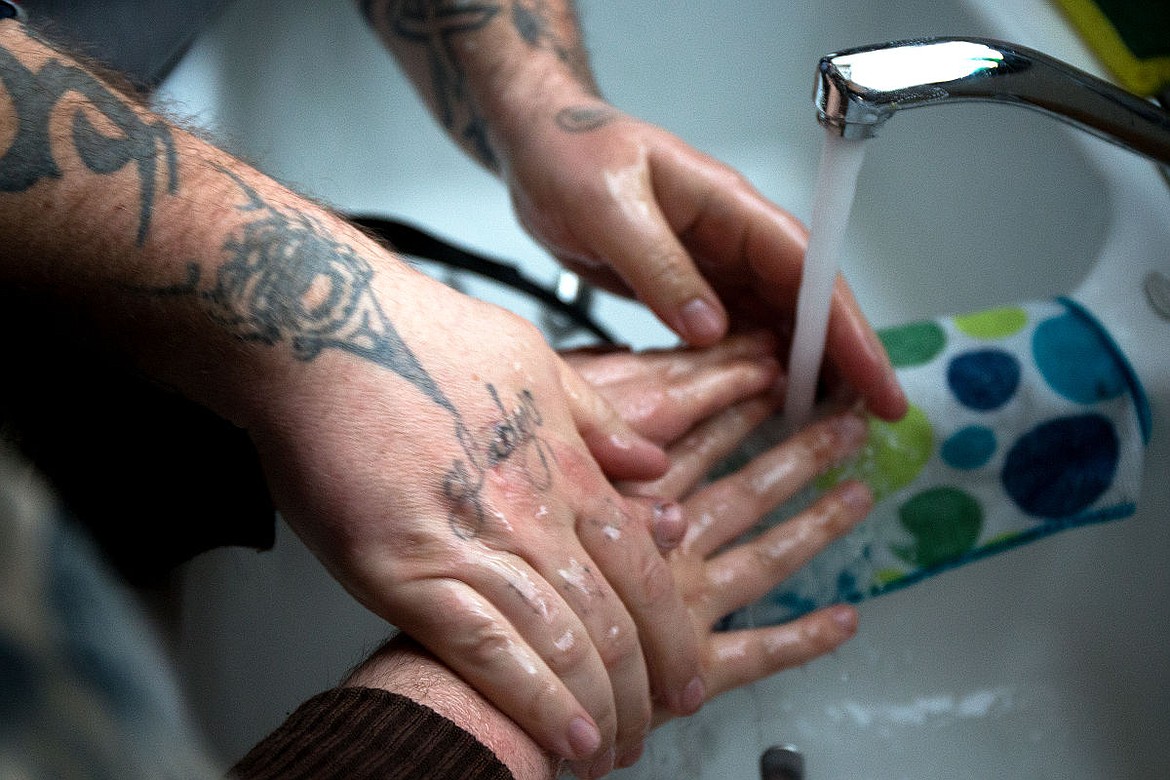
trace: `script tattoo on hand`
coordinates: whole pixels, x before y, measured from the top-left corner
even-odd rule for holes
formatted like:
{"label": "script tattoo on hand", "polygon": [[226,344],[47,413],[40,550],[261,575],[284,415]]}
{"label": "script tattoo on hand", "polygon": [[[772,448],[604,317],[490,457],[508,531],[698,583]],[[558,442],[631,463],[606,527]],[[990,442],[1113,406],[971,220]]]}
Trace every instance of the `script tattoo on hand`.
{"label": "script tattoo on hand", "polygon": [[489,515],[484,489],[488,472],[509,462],[539,492],[552,485],[552,453],[538,434],[544,420],[531,390],[519,391],[513,408],[508,410],[494,385],[485,386],[498,415],[473,436],[458,408],[450,401],[395,328],[372,291],[373,268],[352,247],[333,238],[326,228],[309,215],[277,209],[234,173],[221,168],[245,197],[238,210],[253,217],[223,244],[228,259],[217,270],[213,282],[203,285],[199,266],[190,264],[185,282],[151,291],[159,295],[194,295],[204,302],[213,318],[240,339],[270,345],[289,344],[296,359],[310,363],[328,349],[341,350],[394,372],[450,415],[462,456],[455,458],[438,485],[449,506],[449,527],[461,539],[474,539],[483,531]]}
{"label": "script tattoo on hand", "polygon": [[487,472],[512,460],[516,472],[526,477],[535,491],[544,491],[551,487],[553,456],[548,446],[538,435],[538,428],[544,423],[531,390],[522,390],[517,396],[515,409],[507,410],[494,385],[488,384],[487,390],[501,417],[486,427],[478,437],[469,437],[464,445],[467,461],[456,461],[443,480],[443,492],[453,508],[449,516],[450,529],[458,537],[465,540],[478,538],[487,523],[488,512],[484,502],[483,489]]}
{"label": "script tattoo on hand", "polygon": [[[53,155],[50,123],[52,115],[66,95],[76,94],[85,100],[73,110],[70,139],[79,158],[91,172],[101,175],[115,174],[133,163],[137,168],[140,200],[137,242],[141,246],[146,240],[155,204],[157,181],[161,163],[167,193],[174,195],[178,189],[177,155],[171,131],[164,122],[148,120],[133,109],[129,101],[80,68],[51,58],[34,73],[4,47],[0,47],[0,76],[18,120],[15,138],[0,160],[0,191],[16,193],[26,191],[42,180],[62,178],[63,174]],[[115,136],[106,135],[91,120],[89,111],[99,114],[120,133]]]}

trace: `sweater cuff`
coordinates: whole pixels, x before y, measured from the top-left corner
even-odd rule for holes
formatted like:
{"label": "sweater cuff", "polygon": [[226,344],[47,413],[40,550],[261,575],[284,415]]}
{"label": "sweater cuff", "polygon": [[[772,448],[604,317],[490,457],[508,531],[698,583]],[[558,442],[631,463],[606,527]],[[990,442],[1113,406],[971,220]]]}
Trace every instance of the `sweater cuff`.
{"label": "sweater cuff", "polygon": [[515,780],[512,774],[494,753],[467,732],[429,708],[399,694],[372,688],[337,688],[321,693],[302,704],[279,728],[258,744],[231,770],[230,777],[240,780],[350,778],[411,779],[439,778],[455,780]]}

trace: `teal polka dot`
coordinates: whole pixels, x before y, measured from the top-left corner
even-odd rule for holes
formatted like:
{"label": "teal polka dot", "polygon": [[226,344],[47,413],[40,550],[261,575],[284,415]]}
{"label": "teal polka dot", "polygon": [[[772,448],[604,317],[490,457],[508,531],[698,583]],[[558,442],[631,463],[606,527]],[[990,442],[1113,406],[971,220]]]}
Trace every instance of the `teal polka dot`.
{"label": "teal polka dot", "polygon": [[1071,401],[1084,404],[1093,404],[1119,396],[1127,390],[1126,374],[1108,342],[1094,326],[1075,313],[1071,312],[1042,322],[1033,333],[1033,354],[1039,371],[1055,392]]}
{"label": "teal polka dot", "polygon": [[974,470],[986,465],[995,452],[997,443],[995,432],[990,428],[983,426],[969,426],[952,434],[941,446],[940,455],[944,463],[955,469],[964,470]]}

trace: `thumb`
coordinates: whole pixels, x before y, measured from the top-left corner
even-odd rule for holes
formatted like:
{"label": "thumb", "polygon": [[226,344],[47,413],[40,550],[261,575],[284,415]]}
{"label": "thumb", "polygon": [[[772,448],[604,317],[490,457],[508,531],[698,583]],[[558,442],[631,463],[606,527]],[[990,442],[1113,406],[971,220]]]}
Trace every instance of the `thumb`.
{"label": "thumb", "polygon": [[612,480],[639,480],[654,479],[663,475],[669,464],[664,450],[635,431],[598,392],[588,385],[578,373],[562,361],[560,365],[562,383],[578,433],[603,472]]}

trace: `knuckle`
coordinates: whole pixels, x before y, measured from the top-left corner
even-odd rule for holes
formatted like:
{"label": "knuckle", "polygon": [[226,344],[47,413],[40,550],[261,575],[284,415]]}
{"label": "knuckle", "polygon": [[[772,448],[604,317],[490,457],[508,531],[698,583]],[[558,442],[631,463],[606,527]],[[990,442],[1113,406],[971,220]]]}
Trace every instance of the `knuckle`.
{"label": "knuckle", "polygon": [[644,265],[648,283],[654,285],[654,289],[669,291],[681,290],[695,272],[688,258],[676,246],[656,246],[647,251],[644,258]]}
{"label": "knuckle", "polygon": [[461,615],[461,629],[462,642],[469,661],[477,665],[489,668],[497,664],[500,658],[512,650],[515,643],[508,631],[496,620],[472,610]]}
{"label": "knuckle", "polygon": [[570,678],[575,676],[588,665],[591,654],[590,644],[586,641],[582,641],[573,629],[568,629],[557,639],[553,641],[553,645],[545,660],[552,672],[559,678]]}
{"label": "knuckle", "polygon": [[605,635],[597,643],[597,648],[602,661],[607,670],[615,669],[640,659],[641,654],[640,645],[635,628],[629,621],[622,621],[622,625],[614,625],[607,630]]}
{"label": "knuckle", "polygon": [[[522,699],[518,711],[518,718],[529,724],[549,723],[559,717],[563,707],[571,706],[565,698],[565,692],[557,683],[551,680],[545,680],[536,685],[532,686],[527,696]],[[591,711],[590,716],[596,716]]]}
{"label": "knuckle", "polygon": [[827,629],[824,624],[818,621],[810,621],[803,627],[802,634],[803,643],[808,650],[810,656],[820,655],[835,648],[838,643],[835,634]]}

